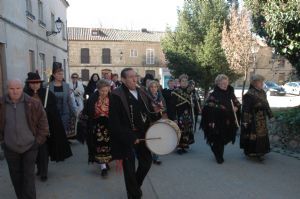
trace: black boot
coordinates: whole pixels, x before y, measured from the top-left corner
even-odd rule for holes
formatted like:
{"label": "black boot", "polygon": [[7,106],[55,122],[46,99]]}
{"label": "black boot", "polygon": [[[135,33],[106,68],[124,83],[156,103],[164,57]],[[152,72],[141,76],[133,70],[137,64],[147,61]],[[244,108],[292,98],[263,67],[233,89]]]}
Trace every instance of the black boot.
{"label": "black boot", "polygon": [[224,161],[223,156],[221,152],[216,149],[218,148],[214,145],[212,146],[211,147],[212,152],[213,151],[215,158],[218,164],[222,164]]}

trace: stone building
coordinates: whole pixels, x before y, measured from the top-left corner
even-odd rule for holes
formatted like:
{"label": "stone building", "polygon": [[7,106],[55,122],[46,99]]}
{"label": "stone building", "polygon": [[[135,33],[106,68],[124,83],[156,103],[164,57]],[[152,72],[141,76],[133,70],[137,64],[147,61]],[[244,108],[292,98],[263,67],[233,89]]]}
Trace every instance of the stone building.
{"label": "stone building", "polygon": [[[42,78],[47,79],[46,75],[44,72],[47,67],[52,68],[53,61],[61,62],[65,69],[66,77],[68,77],[67,50],[67,36],[66,31],[67,23],[66,10],[69,5],[66,0],[1,0],[0,3],[0,87],[0,95],[2,95],[6,80],[12,78],[18,78],[22,80],[25,80],[29,71],[39,71]],[[61,27],[60,33],[58,33]]]}
{"label": "stone building", "polygon": [[255,54],[256,59],[255,62],[250,70],[252,74],[260,74],[264,76],[266,80],[274,81],[275,82],[279,84],[284,84],[285,82],[290,81],[293,77],[295,73],[295,70],[288,60],[281,56],[274,53],[274,50],[270,47],[263,43],[259,42],[259,49],[256,55]]}
{"label": "stone building", "polygon": [[[254,74],[259,74],[265,77],[265,81],[266,80],[272,81],[279,84],[284,84],[285,82],[295,80],[296,76],[296,72],[295,70],[288,60],[281,56],[276,54],[273,49],[266,44],[262,39],[254,37],[256,42],[255,43],[253,47],[253,56],[254,60],[251,64],[249,68],[249,70],[248,77],[250,77]],[[242,85],[243,79],[244,78],[242,78],[235,82],[235,86],[239,87]],[[249,83],[249,79],[251,78],[248,78],[248,79],[247,86]]]}
{"label": "stone building", "polygon": [[147,73],[151,73],[157,78],[161,79],[163,75],[162,69],[166,67],[166,63],[160,42],[164,34],[161,32],[153,32],[142,29],[141,31],[95,28],[83,28],[71,27],[68,28],[69,50],[69,61],[70,73],[76,72],[81,76],[84,81],[87,81],[93,73],[97,73],[101,76],[105,73],[117,73],[119,76],[121,71],[124,67],[133,67],[142,78]]}

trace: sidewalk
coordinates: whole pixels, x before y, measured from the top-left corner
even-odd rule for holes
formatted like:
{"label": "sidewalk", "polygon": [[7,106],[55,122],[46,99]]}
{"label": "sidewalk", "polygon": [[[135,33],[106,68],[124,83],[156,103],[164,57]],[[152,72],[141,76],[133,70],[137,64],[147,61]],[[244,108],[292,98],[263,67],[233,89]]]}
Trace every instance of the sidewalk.
{"label": "sidewalk", "polygon": [[[217,165],[210,150],[203,140],[203,135],[197,132],[196,137],[196,142],[189,153],[184,155],[172,154],[161,158],[163,162],[162,166],[153,165],[148,175],[142,188],[144,199],[236,199],[300,199],[300,161],[295,158],[286,156],[276,153],[271,153],[267,155],[266,160],[262,163],[251,161],[245,158],[238,146],[238,142],[234,145],[228,145],[225,149],[225,161],[223,165]],[[49,174],[47,183],[43,183],[37,178],[37,199],[126,199],[126,194],[124,182],[122,174],[116,172],[115,163],[112,163],[111,170],[107,179],[102,179],[100,175],[100,168],[96,165],[87,165],[87,152],[86,147],[74,142],[72,146],[74,156],[62,163],[51,163],[49,166]],[[1,199],[14,199],[15,197],[9,176],[7,166],[5,161],[0,161],[0,193]]]}

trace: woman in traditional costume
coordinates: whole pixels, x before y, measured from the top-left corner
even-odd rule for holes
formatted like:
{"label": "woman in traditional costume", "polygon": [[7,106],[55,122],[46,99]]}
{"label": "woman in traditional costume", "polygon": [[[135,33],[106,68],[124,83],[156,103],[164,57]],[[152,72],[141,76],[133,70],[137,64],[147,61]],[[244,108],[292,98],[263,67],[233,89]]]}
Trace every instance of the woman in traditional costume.
{"label": "woman in traditional costume", "polygon": [[101,174],[103,177],[107,176],[109,167],[108,163],[110,162],[112,158],[111,154],[110,143],[110,134],[108,128],[109,102],[110,103],[109,97],[110,89],[110,83],[106,80],[102,79],[97,82],[96,87],[97,87],[97,91],[91,95],[87,102],[88,127],[88,133],[87,140],[89,155],[89,159],[88,161],[92,163],[95,162],[99,163],[101,168]]}
{"label": "woman in traditional costume", "polygon": [[[71,149],[69,145],[67,140],[65,131],[58,111],[56,105],[56,98],[54,94],[50,91],[46,94],[47,90],[42,87],[42,81],[40,77],[37,73],[30,72],[26,81],[26,85],[24,89],[25,93],[38,100],[43,104],[47,115],[49,126],[50,135],[45,143],[39,147],[36,164],[37,164],[37,175],[39,175],[42,181],[46,181],[48,176],[48,171],[49,155],[51,161],[57,161],[55,162],[63,161],[72,155]],[[45,99],[47,94],[47,100]]]}
{"label": "woman in traditional costume", "polygon": [[179,77],[179,80],[180,86],[172,92],[172,98],[173,104],[176,106],[170,112],[170,118],[174,118],[176,123],[177,123],[181,131],[181,136],[178,147],[177,148],[177,153],[180,154],[186,153],[189,148],[189,145],[193,144],[195,142],[194,139],[194,124],[195,120],[194,115],[194,106],[196,103],[194,100],[192,96],[192,92],[188,87],[188,76],[184,74]]}
{"label": "woman in traditional costume", "polygon": [[268,134],[267,121],[268,118],[271,119],[273,118],[272,112],[268,103],[266,94],[263,88],[264,77],[260,75],[255,75],[251,77],[250,87],[247,93],[243,97],[242,120],[241,134],[240,141],[240,147],[243,149],[246,156],[255,157],[259,159],[259,160],[263,160],[263,157],[265,154],[270,152],[270,146]]}
{"label": "woman in traditional costume", "polygon": [[56,97],[56,105],[63,123],[67,138],[73,138],[76,136],[75,129],[75,124],[76,120],[75,109],[74,104],[72,98],[73,93],[72,93],[68,84],[64,81],[64,74],[61,63],[57,62],[54,62],[53,65],[51,82],[49,84],[49,89]]}
{"label": "woman in traditional costume", "polygon": [[[158,82],[154,80],[153,80],[149,82],[148,81],[148,86],[147,90],[149,94],[149,95],[152,99],[152,101],[151,103],[153,107],[153,109],[156,107],[158,107],[163,110],[165,110],[165,111],[160,113],[156,113],[156,118],[157,120],[162,118],[163,114],[165,119],[166,118],[167,118],[166,110],[166,106],[165,101],[163,97],[161,92],[159,90],[159,86],[160,86]],[[162,163],[158,155],[153,153],[152,158],[153,156],[153,163],[159,165]]]}
{"label": "woman in traditional costume", "polygon": [[224,153],[224,146],[230,142],[234,144],[237,130],[239,125],[238,121],[239,113],[240,106],[241,106],[234,93],[234,88],[229,85],[229,80],[227,76],[223,74],[221,74],[216,77],[215,82],[215,87],[213,91],[206,100],[202,112],[202,119],[200,125],[204,132],[206,140],[215,156],[217,163],[222,164],[224,161],[223,155]]}

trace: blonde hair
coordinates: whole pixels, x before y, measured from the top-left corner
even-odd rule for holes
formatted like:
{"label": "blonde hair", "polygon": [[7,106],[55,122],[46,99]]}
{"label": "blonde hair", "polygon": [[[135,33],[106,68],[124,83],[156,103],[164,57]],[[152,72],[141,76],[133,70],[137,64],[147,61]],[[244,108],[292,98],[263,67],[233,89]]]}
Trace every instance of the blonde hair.
{"label": "blonde hair", "polygon": [[228,76],[227,76],[224,74],[219,74],[215,79],[215,85],[217,85],[223,80],[229,80]]}

